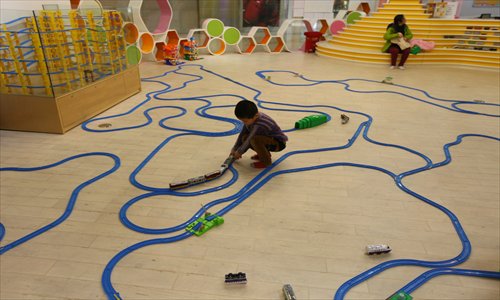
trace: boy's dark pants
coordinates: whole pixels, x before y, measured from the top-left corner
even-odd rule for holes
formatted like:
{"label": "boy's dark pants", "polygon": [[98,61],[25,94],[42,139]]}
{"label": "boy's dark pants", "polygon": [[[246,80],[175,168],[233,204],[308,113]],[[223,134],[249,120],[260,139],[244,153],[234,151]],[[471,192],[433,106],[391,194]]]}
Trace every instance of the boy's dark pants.
{"label": "boy's dark pants", "polygon": [[[257,154],[260,160],[264,165],[268,166],[272,163],[270,151],[274,152],[278,152],[283,150],[286,146],[286,144],[282,143],[271,137],[259,135],[255,135],[251,140],[250,143],[250,148],[254,150]],[[244,141],[248,135],[243,135],[242,138]]]}

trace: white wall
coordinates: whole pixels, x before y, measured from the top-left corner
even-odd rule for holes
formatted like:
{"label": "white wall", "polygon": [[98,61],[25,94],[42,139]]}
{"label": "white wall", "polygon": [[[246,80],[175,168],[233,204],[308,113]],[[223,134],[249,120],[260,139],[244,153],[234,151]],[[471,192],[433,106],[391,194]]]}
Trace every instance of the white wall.
{"label": "white wall", "polygon": [[[473,7],[473,0],[463,0],[462,2],[462,6],[460,16],[460,18],[476,18],[480,16],[481,14],[486,13],[491,13],[493,17],[494,16],[500,16],[500,7],[490,8]],[[424,0],[421,2],[425,4],[429,2],[429,0],[428,0]],[[446,2],[452,2],[452,0],[446,0]]]}
{"label": "white wall", "polygon": [[[290,5],[291,15],[288,17],[302,17],[309,20],[326,19],[330,21],[333,20],[333,8],[334,0],[290,0],[289,5]],[[356,10],[361,2],[368,2],[370,6],[371,12],[376,12],[379,0],[349,0],[349,10]]]}
{"label": "white wall", "polygon": [[500,7],[491,8],[473,7],[473,1],[471,0],[465,0],[462,5],[462,7],[460,17],[463,18],[476,18],[480,16],[481,14],[486,13],[491,13],[493,17],[494,16],[500,16]]}
{"label": "white wall", "polygon": [[70,9],[70,1],[68,0],[9,0],[0,0],[0,23],[4,23],[20,17],[29,16],[33,15],[33,10],[39,10],[43,9],[42,5],[53,4],[57,4],[62,9]]}
{"label": "white wall", "polygon": [[292,13],[291,17],[299,18],[303,18],[309,20],[314,21],[318,19],[322,19],[333,20],[333,6],[334,0],[290,0],[289,5]]}

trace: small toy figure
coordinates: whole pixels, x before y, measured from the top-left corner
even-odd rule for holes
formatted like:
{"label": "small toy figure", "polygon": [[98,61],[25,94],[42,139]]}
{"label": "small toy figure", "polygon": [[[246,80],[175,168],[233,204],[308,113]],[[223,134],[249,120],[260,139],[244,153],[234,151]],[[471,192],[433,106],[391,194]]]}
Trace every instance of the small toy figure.
{"label": "small toy figure", "polygon": [[366,254],[369,255],[377,254],[378,255],[387,253],[391,252],[392,249],[387,245],[380,244],[378,245],[370,245],[366,246]]}
{"label": "small toy figure", "polygon": [[197,44],[194,38],[195,37],[191,37],[189,41],[184,42],[183,46],[184,48],[184,59],[186,60],[193,61],[198,59],[198,49]]}
{"label": "small toy figure", "polygon": [[341,114],[341,122],[342,124],[346,124],[349,120],[349,117],[347,115],[343,114]]}
{"label": "small toy figure", "polygon": [[172,65],[174,66],[178,64],[179,57],[179,53],[177,45],[168,44],[164,46],[165,62],[168,65]]}
{"label": "small toy figure", "polygon": [[285,284],[283,287],[283,292],[286,300],[297,300],[296,296],[293,290],[291,285],[289,284]]}
{"label": "small toy figure", "polygon": [[228,284],[246,284],[247,282],[246,274],[241,272],[240,272],[236,274],[230,273],[225,275],[225,283]]}

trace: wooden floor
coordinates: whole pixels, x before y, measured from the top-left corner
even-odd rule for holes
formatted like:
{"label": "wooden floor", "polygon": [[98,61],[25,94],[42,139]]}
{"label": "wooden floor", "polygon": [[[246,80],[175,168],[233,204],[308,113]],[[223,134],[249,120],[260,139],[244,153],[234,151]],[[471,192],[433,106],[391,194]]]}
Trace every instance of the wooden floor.
{"label": "wooden floor", "polygon": [[[281,288],[284,283],[291,283],[299,299],[332,299],[337,288],[348,279],[384,261],[400,258],[431,260],[451,259],[463,249],[447,215],[400,191],[391,177],[376,171],[349,167],[337,167],[278,176],[225,216],[225,223],[204,235],[172,244],[146,247],[125,257],[113,272],[112,283],[124,299],[283,299]],[[1,131],[0,166],[32,167],[52,163],[76,154],[98,151],[115,153],[122,161],[117,172],[83,189],[68,220],[50,231],[0,256],[0,299],[104,299],[101,278],[104,267],[117,252],[133,244],[154,237],[129,230],[120,223],[117,213],[124,203],[143,192],[129,183],[129,175],[162,140],[175,133],[158,127],[159,119],[179,112],[167,108],[151,111],[154,123],[143,128],[107,133],[89,133],[78,127],[64,135],[56,135]],[[257,53],[249,56],[227,54],[219,57],[208,57],[198,62],[211,70],[263,91],[261,99],[296,104],[326,104],[370,114],[374,119],[368,136],[377,141],[402,145],[420,151],[437,163],[445,158],[442,147],[464,132],[500,136],[500,118],[457,113],[392,93],[352,93],[337,83],[306,87],[286,87],[273,85],[253,74],[260,69],[291,70],[317,80],[363,78],[379,81],[390,75],[395,83],[426,90],[434,97],[500,103],[499,71],[431,66],[410,66],[406,71],[390,70],[386,67],[345,62],[298,53],[273,55]],[[447,207],[458,216],[472,244],[472,255],[460,268],[499,271],[500,215],[500,142],[479,138],[466,138],[460,145],[450,148],[453,159],[450,165],[406,178],[403,182],[411,189]],[[104,157],[87,157],[53,168],[35,172],[1,172],[0,221],[6,226],[4,245],[52,221],[61,215],[74,188],[81,183],[111,168],[114,161]],[[189,136],[177,138],[169,144],[139,173],[138,181],[149,186],[164,187],[170,182],[200,175],[217,168],[227,155],[236,136],[214,138]],[[235,166],[240,175],[236,184],[223,191],[191,198],[163,196],[147,198],[129,209],[130,219],[143,227],[158,228],[176,225],[188,219],[201,205],[236,192],[260,172],[249,167],[250,160],[248,152]],[[360,139],[346,150],[292,156],[278,166],[278,170],[342,161],[376,165],[398,173],[424,166],[423,159],[403,151],[374,145]],[[500,299],[500,281],[454,276],[442,276],[434,279],[412,294],[415,299]],[[349,124],[341,125],[338,110],[323,109],[334,117],[330,123],[317,128],[289,133],[288,151],[344,145],[366,118],[351,114]],[[161,105],[178,105],[189,109],[187,116],[167,121],[169,126],[212,131],[227,131],[231,125],[196,117],[194,109],[203,105],[199,102],[153,100],[130,115],[105,121],[115,128],[140,124],[145,121],[143,109]],[[384,299],[427,269],[414,267],[402,267],[389,270],[352,289],[345,299]],[[166,97],[183,97],[230,93],[252,98],[254,92],[194,68],[185,68],[183,72],[205,76],[203,80],[171,93]],[[125,112],[144,100],[147,93],[164,87],[154,83],[143,83],[143,92],[103,113],[109,115]],[[418,92],[383,84],[351,81],[351,89],[367,91],[399,91],[436,103]],[[266,110],[285,129],[292,128],[295,121],[307,114]],[[388,256],[364,256],[364,246],[373,243],[389,244],[394,250]],[[228,287],[224,286],[224,273],[245,272],[248,278],[247,286]],[[145,62],[140,69],[143,77],[161,74],[174,68]],[[194,77],[172,74],[162,79],[176,88]],[[288,74],[271,74],[271,80],[282,83],[300,83],[300,79]],[[233,97],[212,98],[214,105],[233,104],[238,100]],[[232,108],[210,111],[217,115],[233,117]],[[227,173],[223,178],[206,184],[202,188],[220,185],[231,177]],[[498,115],[500,108],[489,106],[477,110]],[[97,129],[98,121],[90,126]]]}

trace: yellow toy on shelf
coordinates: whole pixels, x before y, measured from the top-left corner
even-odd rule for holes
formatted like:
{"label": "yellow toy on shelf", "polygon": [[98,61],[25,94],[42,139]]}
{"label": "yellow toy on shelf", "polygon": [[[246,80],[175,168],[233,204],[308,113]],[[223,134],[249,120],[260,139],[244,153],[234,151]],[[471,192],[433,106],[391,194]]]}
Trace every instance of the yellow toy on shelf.
{"label": "yellow toy on shelf", "polygon": [[25,17],[21,17],[0,25],[0,129],[56,133],[64,133],[92,117],[110,108],[140,91],[141,85],[139,67],[128,64],[126,55],[125,36],[122,29],[123,19],[118,11],[100,11],[79,9],[66,11],[48,10],[26,12]]}
{"label": "yellow toy on shelf", "polygon": [[65,15],[59,10],[42,10],[35,12],[35,15],[14,20],[0,25],[0,92],[6,94],[28,94],[52,96],[59,95],[75,90],[102,78],[122,72],[128,69],[126,54],[126,44],[122,28],[124,22],[119,11],[106,11],[100,16],[95,16],[92,10],[86,11],[86,15],[82,16],[79,10],[69,10]]}

